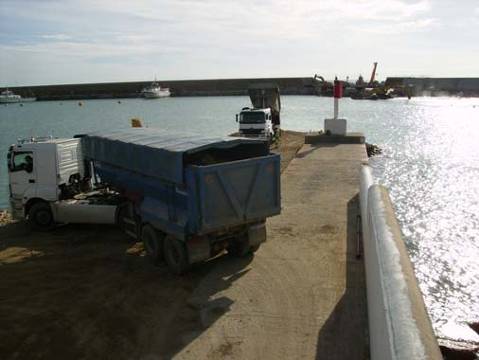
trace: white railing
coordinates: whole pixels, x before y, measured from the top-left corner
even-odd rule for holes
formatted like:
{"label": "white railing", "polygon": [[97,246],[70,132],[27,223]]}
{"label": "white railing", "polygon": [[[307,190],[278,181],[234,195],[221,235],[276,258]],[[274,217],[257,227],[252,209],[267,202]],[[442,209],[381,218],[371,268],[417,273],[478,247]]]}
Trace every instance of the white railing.
{"label": "white railing", "polygon": [[364,165],[361,170],[360,201],[367,287],[369,329],[370,341],[370,354],[372,360],[395,360],[442,359],[441,354],[424,303],[400,230],[387,189],[379,185],[374,185],[370,166]]}

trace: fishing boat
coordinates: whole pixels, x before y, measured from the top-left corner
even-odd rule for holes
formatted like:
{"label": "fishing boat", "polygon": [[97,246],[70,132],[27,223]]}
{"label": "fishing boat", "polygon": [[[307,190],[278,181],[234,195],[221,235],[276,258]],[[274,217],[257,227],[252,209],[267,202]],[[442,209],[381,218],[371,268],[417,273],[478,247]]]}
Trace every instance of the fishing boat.
{"label": "fishing boat", "polygon": [[29,98],[23,98],[19,95],[15,94],[11,91],[7,89],[0,93],[0,103],[12,103],[27,102],[34,101],[37,99],[33,97]]}
{"label": "fishing boat", "polygon": [[158,82],[154,81],[152,84],[142,90],[142,96],[146,99],[152,99],[168,97],[171,95],[169,88],[161,88],[160,84]]}
{"label": "fishing boat", "polygon": [[13,103],[20,102],[21,100],[21,96],[19,95],[14,94],[13,92],[7,89],[0,94],[0,103]]}

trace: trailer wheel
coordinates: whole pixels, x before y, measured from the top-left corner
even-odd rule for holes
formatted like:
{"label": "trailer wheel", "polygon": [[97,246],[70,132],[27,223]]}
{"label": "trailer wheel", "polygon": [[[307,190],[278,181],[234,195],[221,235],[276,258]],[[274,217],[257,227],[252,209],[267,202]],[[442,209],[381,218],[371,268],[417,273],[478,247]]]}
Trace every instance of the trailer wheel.
{"label": "trailer wheel", "polygon": [[163,239],[159,235],[157,231],[150,225],[146,225],[142,227],[141,236],[142,241],[145,249],[147,257],[155,264],[158,264],[163,258],[163,249],[162,251]]}
{"label": "trailer wheel", "polygon": [[261,244],[256,244],[258,245],[252,245],[250,248],[250,252],[253,253],[254,253],[259,249]]}
{"label": "trailer wheel", "polygon": [[167,235],[164,240],[164,254],[166,262],[171,272],[175,274],[180,275],[184,273],[189,269],[190,265],[186,248],[185,244],[179,240],[170,235]]}
{"label": "trailer wheel", "polygon": [[251,251],[251,247],[248,240],[247,236],[243,236],[234,240],[228,247],[228,250],[227,248],[229,254],[235,257],[244,257],[248,255]]}
{"label": "trailer wheel", "polygon": [[44,231],[48,231],[53,227],[54,223],[53,215],[49,204],[45,202],[38,202],[33,204],[29,210],[27,219],[29,225],[33,230]]}

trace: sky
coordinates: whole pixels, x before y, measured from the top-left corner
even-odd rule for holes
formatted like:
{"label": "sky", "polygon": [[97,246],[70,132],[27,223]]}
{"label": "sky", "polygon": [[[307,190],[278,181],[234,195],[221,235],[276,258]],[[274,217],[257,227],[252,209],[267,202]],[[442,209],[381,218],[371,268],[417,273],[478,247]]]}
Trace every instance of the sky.
{"label": "sky", "polygon": [[356,79],[359,74],[369,78],[373,62],[378,61],[378,78],[382,80],[389,76],[479,77],[479,0],[261,0],[230,1],[226,0],[81,0],[0,0],[0,86],[125,81],[192,79],[313,76],[319,74],[330,80],[334,77]]}

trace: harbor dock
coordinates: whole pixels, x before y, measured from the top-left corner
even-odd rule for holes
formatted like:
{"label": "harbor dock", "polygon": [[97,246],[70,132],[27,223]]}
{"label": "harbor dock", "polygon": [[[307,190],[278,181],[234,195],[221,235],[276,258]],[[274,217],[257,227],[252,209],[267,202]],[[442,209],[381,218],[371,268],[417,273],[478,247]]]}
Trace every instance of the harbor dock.
{"label": "harbor dock", "polygon": [[[424,353],[423,359],[440,359],[439,351],[405,249],[401,250],[400,267],[394,267],[397,257],[388,257],[386,263],[363,252],[360,240],[361,224],[359,215],[367,208],[369,221],[366,233],[384,237],[384,255],[396,252],[395,243],[402,243],[392,210],[382,214],[382,201],[375,201],[376,187],[364,182],[362,175],[367,156],[364,137],[359,134],[341,139],[285,131],[275,151],[282,155],[281,195],[282,199],[282,214],[267,220],[268,239],[254,256],[236,258],[224,253],[193,268],[190,272],[180,277],[171,274],[165,266],[155,266],[145,261],[143,245],[139,242],[133,242],[117,228],[92,225],[67,225],[48,233],[29,232],[22,223],[14,223],[6,219],[0,229],[0,294],[0,317],[4,326],[0,328],[0,353],[6,358],[25,358],[34,353],[44,358],[68,357],[72,358],[161,359],[391,359],[409,359],[411,353]],[[398,289],[388,289],[383,283],[391,279],[391,270]],[[361,200],[371,186],[371,207]],[[390,242],[388,228],[397,236]],[[365,250],[375,246],[376,240],[369,242]],[[389,328],[388,319],[397,319]],[[385,218],[389,225],[380,226]]]}
{"label": "harbor dock", "polygon": [[[238,278],[229,286],[223,289],[221,284],[214,281],[224,269],[216,268],[202,280],[192,297],[192,306],[198,309],[205,330],[193,341],[182,349],[177,358],[198,359],[202,358],[219,359],[225,356],[234,359],[368,359],[367,310],[365,276],[363,260],[356,257],[357,247],[357,217],[359,213],[359,177],[361,164],[367,157],[364,144],[305,144],[283,173],[282,182],[282,214],[268,221],[268,240],[247,267],[240,273],[232,276]],[[206,297],[204,293],[219,285],[213,295]]]}

